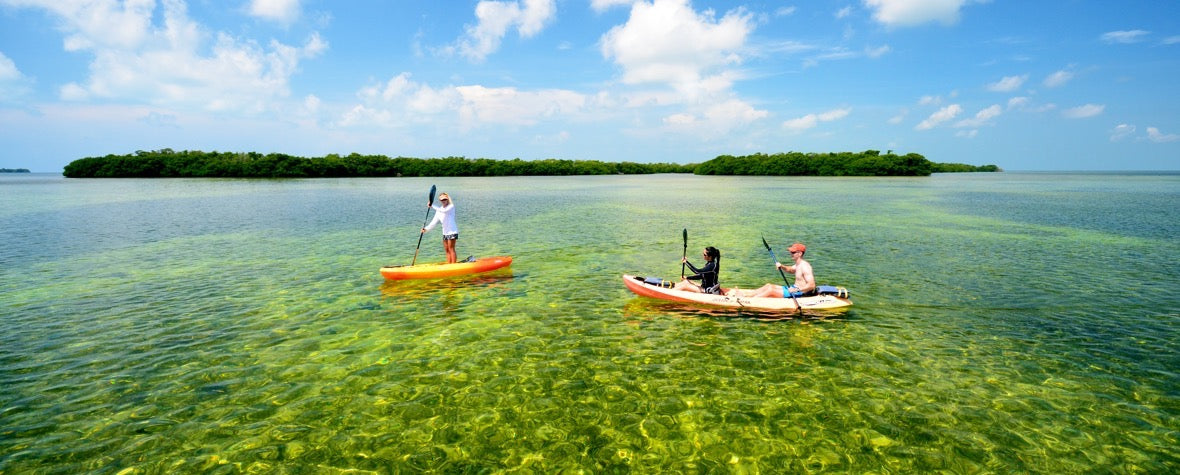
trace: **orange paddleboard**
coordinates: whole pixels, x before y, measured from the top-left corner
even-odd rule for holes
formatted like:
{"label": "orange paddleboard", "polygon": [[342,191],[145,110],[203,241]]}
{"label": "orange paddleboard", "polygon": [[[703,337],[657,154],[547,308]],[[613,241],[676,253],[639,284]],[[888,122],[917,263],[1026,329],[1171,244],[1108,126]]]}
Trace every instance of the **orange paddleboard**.
{"label": "orange paddleboard", "polygon": [[485,272],[509,266],[512,261],[512,256],[496,256],[482,258],[469,262],[423,264],[411,266],[383,266],[380,271],[384,278],[390,280],[423,279],[437,278]]}

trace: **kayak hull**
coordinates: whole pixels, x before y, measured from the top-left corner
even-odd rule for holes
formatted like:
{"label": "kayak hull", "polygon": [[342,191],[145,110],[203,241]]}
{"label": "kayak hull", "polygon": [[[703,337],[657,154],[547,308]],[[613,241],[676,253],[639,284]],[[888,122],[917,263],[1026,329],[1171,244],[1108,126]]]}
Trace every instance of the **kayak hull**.
{"label": "kayak hull", "polygon": [[486,272],[509,266],[512,261],[512,256],[492,256],[478,259],[472,262],[440,263],[421,264],[412,266],[385,266],[380,269],[382,276],[388,280],[427,279],[448,277]]}
{"label": "kayak hull", "polygon": [[[755,310],[773,312],[797,312],[800,306],[805,311],[842,311],[853,305],[850,300],[832,295],[818,295],[799,297],[797,299],[764,297],[755,298],[749,297],[733,297],[722,295],[706,294],[660,287],[643,282],[642,277],[624,274],[623,280],[627,288],[637,295],[662,300],[703,305],[713,307]],[[798,299],[799,307],[794,304]],[[722,289],[723,293],[730,289]]]}

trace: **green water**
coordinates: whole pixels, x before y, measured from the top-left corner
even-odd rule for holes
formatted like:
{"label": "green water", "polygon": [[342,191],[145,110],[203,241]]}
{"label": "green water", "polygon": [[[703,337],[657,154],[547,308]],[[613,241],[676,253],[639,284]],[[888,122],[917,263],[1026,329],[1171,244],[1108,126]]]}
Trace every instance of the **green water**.
{"label": "green water", "polygon": [[[0,472],[8,473],[842,473],[1174,473],[1180,470],[1180,273],[1175,261],[1180,252],[1180,175],[1001,173],[879,179],[659,176],[316,180],[70,180],[41,174],[0,179]],[[854,309],[832,319],[775,319],[755,314],[728,314],[638,298],[622,286],[621,273],[677,277],[686,227],[690,259],[708,244],[722,249],[722,283],[748,287],[781,280],[760,241],[763,234],[780,255],[792,240],[806,242],[819,282],[851,289]],[[459,256],[513,255],[511,269],[469,279],[384,283],[377,268],[411,261],[431,183],[454,196],[459,214]],[[419,261],[439,261],[443,256],[437,229],[423,240]]]}

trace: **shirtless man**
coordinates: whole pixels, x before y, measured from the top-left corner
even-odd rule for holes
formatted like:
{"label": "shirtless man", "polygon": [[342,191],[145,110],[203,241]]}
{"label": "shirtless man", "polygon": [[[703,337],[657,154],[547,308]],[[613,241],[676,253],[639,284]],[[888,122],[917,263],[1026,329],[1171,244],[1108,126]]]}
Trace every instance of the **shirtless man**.
{"label": "shirtless man", "polygon": [[784,265],[778,262],[775,263],[776,268],[795,274],[795,285],[788,286],[768,283],[758,289],[750,290],[731,290],[728,295],[742,297],[760,297],[789,298],[793,295],[797,297],[814,292],[816,287],[812,266],[803,257],[807,248],[802,243],[794,243],[787,249],[794,261],[794,265]]}

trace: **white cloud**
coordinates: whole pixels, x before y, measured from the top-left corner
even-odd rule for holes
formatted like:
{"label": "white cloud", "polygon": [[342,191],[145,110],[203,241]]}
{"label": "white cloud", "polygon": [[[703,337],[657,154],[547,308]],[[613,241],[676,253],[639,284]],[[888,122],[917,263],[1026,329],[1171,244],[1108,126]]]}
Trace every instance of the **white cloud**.
{"label": "white cloud", "polygon": [[1136,129],[1135,125],[1125,124],[1120,124],[1111,131],[1110,141],[1114,142],[1123,140],[1133,135]]}
{"label": "white cloud", "polygon": [[544,118],[573,115],[587,107],[588,99],[585,95],[572,91],[555,89],[534,91],[522,91],[515,88],[492,88],[479,85],[455,86],[436,88],[412,81],[409,73],[402,73],[382,84],[366,87],[357,93],[362,103],[353,107],[341,117],[338,125],[346,127],[397,127],[416,122],[453,122],[457,117],[464,127],[474,127],[483,124],[501,124],[519,126],[534,125]]}
{"label": "white cloud", "polygon": [[1114,44],[1130,44],[1142,41],[1150,32],[1143,30],[1128,30],[1126,31],[1114,31],[1105,33],[1101,36],[1101,40],[1107,43]]}
{"label": "white cloud", "polygon": [[1068,109],[1062,111],[1062,115],[1067,118],[1071,118],[1073,119],[1094,117],[1102,113],[1105,107],[1104,105],[1090,104],[1086,104],[1084,105]]}
{"label": "white cloud", "polygon": [[17,67],[15,63],[2,52],[0,52],[0,103],[8,103],[15,102],[27,95],[31,90],[30,86],[32,81],[23,75]]}
{"label": "white cloud", "polygon": [[1027,74],[1022,76],[1007,76],[996,82],[988,85],[986,87],[989,91],[998,92],[1010,92],[1019,89],[1028,78]]}
{"label": "white cloud", "polygon": [[712,10],[699,14],[692,9],[687,0],[656,0],[652,3],[641,2],[633,5],[628,23],[613,28],[601,37],[600,43],[603,56],[614,61],[623,68],[623,82],[628,84],[665,83],[685,92],[715,91],[717,85],[727,86],[735,74],[723,69],[742,61],[739,53],[753,27],[752,17],[740,9],[729,12],[719,20],[714,18]]}
{"label": "white cloud", "polygon": [[787,6],[781,7],[775,10],[775,16],[788,16],[794,14],[796,10],[796,6]]}
{"label": "white cloud", "polygon": [[847,6],[840,9],[834,14],[835,18],[840,19],[846,18],[846,17],[850,16],[853,10],[851,6]]}
{"label": "white cloud", "polygon": [[972,3],[972,0],[863,0],[864,5],[873,11],[873,19],[887,26],[894,27],[903,27],[914,26],[930,22],[937,22],[947,25],[955,24],[959,19],[961,8],[967,4]]}
{"label": "white cloud", "polygon": [[821,122],[827,122],[837,120],[846,117],[851,111],[850,107],[849,108],[835,109],[817,114],[810,114],[797,118],[788,120],[783,122],[782,127],[796,132],[816,127]]}
{"label": "white cloud", "polygon": [[249,8],[249,13],[254,16],[268,20],[284,24],[290,24],[300,16],[300,0],[251,0]]}
{"label": "white cloud", "polygon": [[289,92],[289,79],[297,70],[301,60],[317,56],[327,49],[327,44],[314,32],[302,46],[292,46],[273,41],[263,46],[252,40],[243,40],[222,32],[210,33],[189,18],[185,4],[179,1],[158,2],[143,0],[121,2],[69,2],[47,1],[29,5],[44,8],[56,17],[65,36],[65,47],[68,51],[85,52],[93,55],[88,78],[60,86],[60,97],[65,100],[79,101],[97,98],[121,100],[160,105],[196,106],[209,110],[255,113],[273,109],[275,100],[286,97]]}
{"label": "white cloud", "polygon": [[1009,99],[1007,105],[1008,109],[1023,109],[1029,104],[1030,100],[1028,97],[1022,97],[1014,97]]}
{"label": "white cloud", "polygon": [[551,21],[556,17],[556,0],[524,0],[523,8],[520,1],[500,1],[482,0],[476,5],[475,14],[478,21],[476,25],[467,27],[465,36],[459,39],[457,49],[465,57],[472,61],[481,62],[490,54],[498,50],[502,39],[510,29],[515,28],[521,38],[530,37],[538,33]]}
{"label": "white cloud", "polygon": [[1044,79],[1043,84],[1047,87],[1054,88],[1062,86],[1073,78],[1074,74],[1069,71],[1062,70],[1055,72]]}
{"label": "white cloud", "polygon": [[1180,140],[1180,135],[1174,134],[1162,134],[1157,127],[1147,127],[1148,139],[1154,142],[1158,143],[1171,142]]}
{"label": "white cloud", "polygon": [[998,105],[992,105],[978,112],[973,118],[963,120],[955,124],[955,127],[963,128],[966,127],[979,127],[988,124],[990,120],[1002,114],[1002,108]]}
{"label": "white cloud", "polygon": [[953,104],[942,108],[934,113],[915,127],[915,130],[926,130],[931,129],[945,122],[952,120],[962,112],[961,106],[957,104]]}
{"label": "white cloud", "polygon": [[868,57],[873,58],[878,58],[886,54],[891,51],[891,47],[887,45],[885,45],[875,48],[866,48],[865,52]]}
{"label": "white cloud", "polygon": [[618,6],[631,5],[640,0],[591,0],[591,8],[600,12]]}
{"label": "white cloud", "polygon": [[1171,45],[1180,43],[1180,36],[1169,36],[1171,37],[1164,38],[1161,43],[1165,45]]}
{"label": "white cloud", "polygon": [[15,80],[21,78],[22,75],[16,66],[15,63],[2,52],[0,52],[0,82],[5,82]]}

